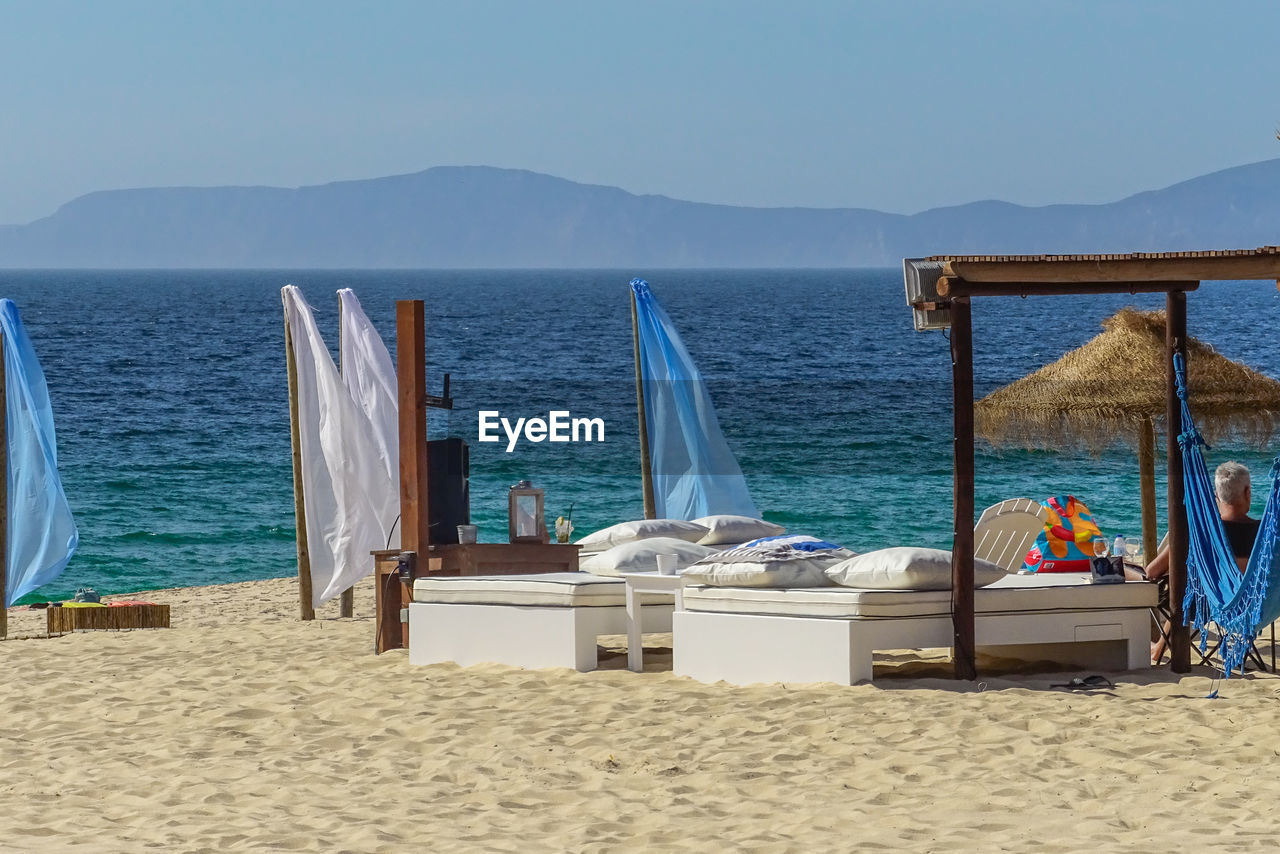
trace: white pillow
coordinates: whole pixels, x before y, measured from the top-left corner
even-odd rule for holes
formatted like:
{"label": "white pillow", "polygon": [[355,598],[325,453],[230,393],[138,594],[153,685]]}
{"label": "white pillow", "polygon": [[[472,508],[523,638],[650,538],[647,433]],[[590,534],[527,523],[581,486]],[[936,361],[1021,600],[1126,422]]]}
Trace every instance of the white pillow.
{"label": "white pillow", "polygon": [[615,546],[648,538],[661,537],[672,538],[695,543],[707,534],[707,528],[693,522],[670,519],[648,519],[620,523],[590,534],[578,541],[584,553],[603,552]]}
{"label": "white pillow", "polygon": [[617,576],[629,572],[657,572],[656,556],[660,554],[673,554],[677,556],[676,569],[680,570],[713,553],[713,549],[683,540],[665,537],[653,537],[629,543],[624,543],[602,552],[583,557],[579,564],[579,570],[601,576]]}
{"label": "white pillow", "polygon": [[[906,547],[896,547],[860,554],[829,567],[825,572],[830,581],[842,586],[866,589],[910,590],[950,590],[952,581],[951,552],[937,549]],[[1007,574],[1001,566],[975,558],[974,565],[975,587],[982,587],[995,582]]]}
{"label": "white pillow", "polygon": [[797,535],[761,539],[711,554],[684,570],[681,575],[690,582],[714,586],[765,587],[778,588],[832,586],[825,573],[826,568],[854,555],[851,551],[809,536]]}
{"label": "white pillow", "polygon": [[697,524],[705,526],[710,531],[698,542],[703,545],[712,545],[744,543],[758,538],[775,536],[785,533],[785,527],[759,519],[745,516],[721,514],[708,516],[693,520]]}

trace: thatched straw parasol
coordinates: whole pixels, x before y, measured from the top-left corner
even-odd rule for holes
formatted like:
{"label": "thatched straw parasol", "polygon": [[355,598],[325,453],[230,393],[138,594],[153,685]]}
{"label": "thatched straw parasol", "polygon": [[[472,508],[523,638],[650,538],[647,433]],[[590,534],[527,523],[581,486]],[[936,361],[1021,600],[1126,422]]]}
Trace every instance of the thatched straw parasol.
{"label": "thatched straw parasol", "polygon": [[[988,395],[975,405],[976,432],[994,444],[1033,448],[1084,447],[1097,452],[1118,441],[1138,444],[1141,479],[1144,551],[1150,558],[1155,553],[1154,422],[1162,422],[1166,416],[1165,318],[1163,312],[1141,312],[1127,307],[1103,322],[1104,332],[1056,361]],[[1191,338],[1186,342],[1190,397],[1197,425],[1211,443],[1230,435],[1261,446],[1271,438],[1280,422],[1280,383],[1224,356]]]}

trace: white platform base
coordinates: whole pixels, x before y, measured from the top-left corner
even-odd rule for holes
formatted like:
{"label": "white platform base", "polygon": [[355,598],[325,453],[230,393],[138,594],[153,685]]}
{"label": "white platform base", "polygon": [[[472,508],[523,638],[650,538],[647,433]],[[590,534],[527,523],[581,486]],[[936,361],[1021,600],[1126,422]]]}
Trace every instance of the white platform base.
{"label": "white platform base", "polygon": [[[953,634],[950,617],[883,619],[828,619],[681,611],[674,614],[674,673],[706,682],[725,681],[736,685],[764,682],[832,682],[845,685],[872,680],[872,655],[875,650],[951,647]],[[1133,670],[1150,667],[1149,612],[1146,608],[1121,610],[977,615],[975,626],[977,652],[1027,660],[1048,660],[1071,666],[1107,670]]]}
{"label": "white platform base", "polygon": [[[597,668],[596,640],[599,635],[628,633],[628,621],[625,606],[589,607],[536,607],[492,605],[412,603],[409,607],[410,632],[409,663],[419,665],[452,662],[465,666],[488,662],[528,668],[566,667],[586,672]],[[643,605],[643,619],[646,631],[671,631],[673,606],[669,604]]]}

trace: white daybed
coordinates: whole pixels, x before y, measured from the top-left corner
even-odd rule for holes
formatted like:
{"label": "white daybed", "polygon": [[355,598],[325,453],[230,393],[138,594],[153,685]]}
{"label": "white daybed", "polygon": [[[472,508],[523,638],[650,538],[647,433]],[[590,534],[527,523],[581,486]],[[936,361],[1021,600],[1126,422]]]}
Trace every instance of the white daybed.
{"label": "white daybed", "polygon": [[[624,580],[569,572],[563,573],[436,578],[420,578],[414,582],[414,600],[409,607],[409,659],[411,664],[455,662],[463,666],[487,662],[530,668],[567,667],[586,672],[596,668],[597,635],[628,633]],[[673,604],[671,595],[642,595],[639,601],[646,631],[670,632]]]}
{"label": "white daybed", "polygon": [[[872,678],[873,650],[951,647],[953,639],[950,591],[901,591],[842,588],[780,589],[689,586],[684,589],[684,610],[674,614],[674,673],[707,682],[833,682],[847,685]],[[1156,585],[1148,583],[1092,584],[1087,574],[1048,574],[1044,575],[1011,575],[975,592],[975,630],[977,647],[1002,656],[1108,670],[1136,669],[1150,667],[1150,609],[1157,601]]]}

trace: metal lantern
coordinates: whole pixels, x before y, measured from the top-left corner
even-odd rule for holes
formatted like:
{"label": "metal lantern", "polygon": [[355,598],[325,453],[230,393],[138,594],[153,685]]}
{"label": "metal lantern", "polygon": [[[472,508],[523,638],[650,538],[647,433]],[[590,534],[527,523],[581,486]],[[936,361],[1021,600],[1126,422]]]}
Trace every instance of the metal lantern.
{"label": "metal lantern", "polygon": [[544,502],[544,490],[534,487],[526,479],[509,488],[509,539],[511,543],[547,543],[549,539],[545,523]]}

